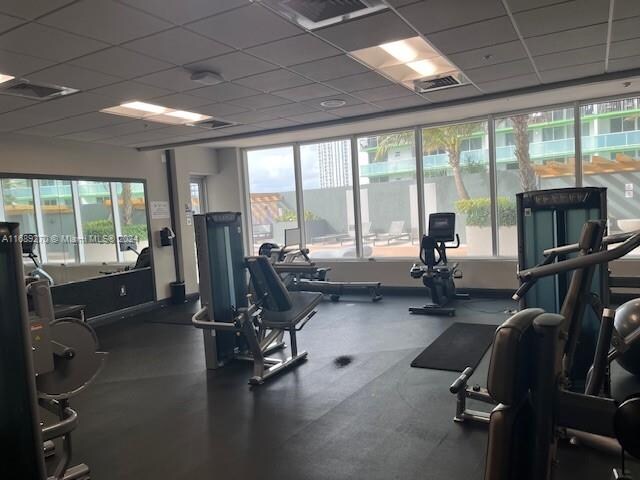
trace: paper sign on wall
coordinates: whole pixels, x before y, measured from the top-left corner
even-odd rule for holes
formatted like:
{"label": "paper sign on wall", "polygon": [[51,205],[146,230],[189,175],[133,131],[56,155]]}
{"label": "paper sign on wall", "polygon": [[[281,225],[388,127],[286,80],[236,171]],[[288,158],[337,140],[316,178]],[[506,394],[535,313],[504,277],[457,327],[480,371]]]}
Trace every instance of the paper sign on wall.
{"label": "paper sign on wall", "polygon": [[170,209],[168,201],[151,201],[150,209],[151,211],[151,219],[170,219]]}

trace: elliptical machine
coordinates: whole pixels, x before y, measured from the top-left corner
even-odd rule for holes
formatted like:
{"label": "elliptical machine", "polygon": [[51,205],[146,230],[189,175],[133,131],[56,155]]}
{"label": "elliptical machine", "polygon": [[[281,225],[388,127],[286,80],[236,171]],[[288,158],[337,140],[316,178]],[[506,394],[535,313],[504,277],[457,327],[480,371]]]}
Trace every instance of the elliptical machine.
{"label": "elliptical machine", "polygon": [[[453,299],[468,299],[470,295],[457,293],[454,280],[462,278],[462,273],[457,264],[448,265],[446,250],[458,248],[460,244],[459,235],[455,233],[455,213],[431,213],[429,219],[428,234],[422,237],[419,257],[423,265],[413,264],[410,270],[411,277],[416,279],[422,278],[423,283],[430,291],[432,302],[421,307],[410,307],[409,312],[413,314],[432,315],[455,315],[455,309],[447,306]],[[456,245],[447,245],[447,243],[456,240]]]}

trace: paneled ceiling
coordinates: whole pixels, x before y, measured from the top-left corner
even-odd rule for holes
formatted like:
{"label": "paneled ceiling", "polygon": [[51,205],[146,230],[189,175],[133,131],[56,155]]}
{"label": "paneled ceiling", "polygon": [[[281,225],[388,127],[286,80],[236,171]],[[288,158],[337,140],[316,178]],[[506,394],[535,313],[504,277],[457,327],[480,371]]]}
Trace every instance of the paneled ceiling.
{"label": "paneled ceiling", "polygon": [[[13,132],[74,140],[136,147],[183,142],[334,121],[402,109],[426,107],[436,103],[640,68],[640,0],[386,0],[388,10],[309,32],[285,19],[260,0],[0,0],[0,5],[0,72],[29,80],[75,88],[81,92],[42,103],[0,94],[0,132]],[[469,78],[470,85],[421,95],[385,77],[352,58],[348,52],[418,35],[423,36]],[[100,113],[100,109],[136,99],[172,108],[189,110],[237,123],[218,131],[186,126],[169,126]],[[215,86],[203,86],[190,80],[191,72],[205,70],[219,72],[226,81]],[[346,104],[336,108],[322,107],[321,101],[340,98]]]}

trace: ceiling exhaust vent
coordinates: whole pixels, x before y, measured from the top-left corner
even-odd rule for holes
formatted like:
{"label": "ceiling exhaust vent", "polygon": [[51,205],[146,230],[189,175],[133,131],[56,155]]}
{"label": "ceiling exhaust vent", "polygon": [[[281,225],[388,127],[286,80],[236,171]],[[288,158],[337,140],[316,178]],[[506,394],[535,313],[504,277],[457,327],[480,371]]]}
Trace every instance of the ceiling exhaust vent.
{"label": "ceiling exhaust vent", "polygon": [[454,74],[443,75],[435,77],[430,77],[418,79],[414,81],[414,88],[417,93],[425,93],[458,86],[465,84],[466,80],[462,74],[458,73],[452,73]]}
{"label": "ceiling exhaust vent", "polygon": [[230,122],[225,121],[217,119],[210,119],[198,123],[192,124],[195,126],[206,129],[218,129],[236,125],[236,123]]}
{"label": "ceiling exhaust vent", "polygon": [[365,15],[388,8],[386,4],[381,0],[259,0],[261,1],[304,28],[311,30],[321,28]]}
{"label": "ceiling exhaust vent", "polygon": [[35,100],[42,101],[49,100],[58,97],[67,95],[78,92],[78,90],[70,88],[53,85],[35,84],[23,79],[16,79],[18,80],[8,82],[0,86],[0,94],[18,96]]}

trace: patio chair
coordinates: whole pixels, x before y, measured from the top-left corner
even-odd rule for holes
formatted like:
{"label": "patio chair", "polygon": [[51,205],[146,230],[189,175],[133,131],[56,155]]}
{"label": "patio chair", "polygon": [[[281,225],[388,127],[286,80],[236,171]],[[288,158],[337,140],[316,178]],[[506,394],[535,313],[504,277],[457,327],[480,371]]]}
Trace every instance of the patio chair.
{"label": "patio chair", "polygon": [[[356,237],[355,229],[355,225],[348,225],[348,233],[338,238],[341,246],[347,242],[355,242],[355,235]],[[371,232],[371,222],[362,222],[362,234],[363,242],[374,239],[376,234]]]}
{"label": "patio chair", "polygon": [[398,221],[392,221],[389,228],[387,233],[382,233],[376,235],[373,241],[374,245],[376,245],[376,242],[382,241],[386,241],[387,245],[390,245],[391,241],[404,239],[410,241],[410,232],[404,232],[404,227],[405,221],[400,220]]}

